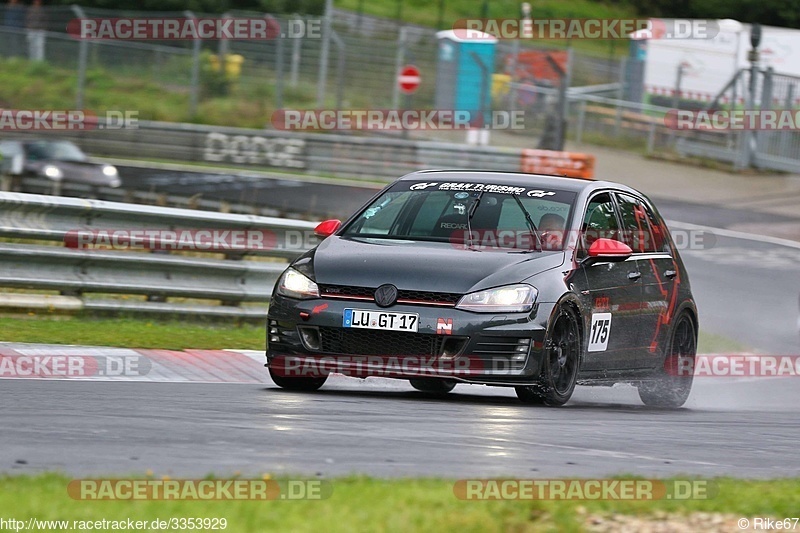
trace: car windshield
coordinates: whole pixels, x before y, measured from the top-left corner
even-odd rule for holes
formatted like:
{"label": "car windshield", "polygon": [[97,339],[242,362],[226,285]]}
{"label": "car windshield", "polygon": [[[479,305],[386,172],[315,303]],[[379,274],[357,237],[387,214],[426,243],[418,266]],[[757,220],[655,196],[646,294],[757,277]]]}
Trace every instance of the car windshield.
{"label": "car windshield", "polygon": [[344,230],[343,236],[450,242],[479,249],[520,250],[547,249],[563,249],[564,236],[576,196],[573,192],[533,186],[515,186],[491,183],[415,182],[402,181],[393,186],[364,209]]}
{"label": "car windshield", "polygon": [[41,160],[74,161],[85,161],[88,157],[74,144],[67,141],[37,141],[26,145],[27,158],[32,161]]}

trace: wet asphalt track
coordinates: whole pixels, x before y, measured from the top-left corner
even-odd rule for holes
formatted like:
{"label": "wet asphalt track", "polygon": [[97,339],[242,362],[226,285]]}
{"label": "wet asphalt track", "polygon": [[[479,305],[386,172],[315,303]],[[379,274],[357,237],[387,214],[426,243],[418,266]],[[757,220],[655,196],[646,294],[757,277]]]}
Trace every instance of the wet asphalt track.
{"label": "wet asphalt track", "polygon": [[[800,475],[800,456],[797,452],[797,395],[787,391],[782,402],[774,394],[774,388],[764,383],[701,384],[687,408],[675,411],[649,409],[639,405],[633,388],[579,389],[574,400],[560,410],[521,405],[510,391],[459,385],[447,399],[429,399],[403,382],[384,380],[359,381],[338,376],[317,393],[290,393],[268,385],[136,383],[91,383],[9,380],[0,382],[0,399],[6,407],[0,416],[0,470],[17,473],[56,469],[76,475],[121,474],[151,469],[159,475],[200,476],[212,471],[223,476],[237,471],[254,476],[264,472],[310,475],[338,475],[356,472],[382,476],[443,476],[461,478],[470,476],[587,477],[626,473],[656,476],[688,474],[772,477]],[[750,406],[743,396],[753,398]]]}
{"label": "wet asphalt track", "polygon": [[[459,385],[449,397],[435,400],[411,389],[405,382],[334,377],[316,394],[289,393],[268,385],[77,382],[24,380],[0,380],[0,471],[21,473],[57,469],[76,474],[140,472],[147,469],[174,476],[273,472],[331,475],[359,472],[382,476],[426,475],[455,477],[511,475],[533,477],[586,477],[625,473],[658,476],[687,474],[771,477],[800,475],[797,411],[800,401],[800,378],[699,379],[686,407],[675,411],[644,408],[631,387],[581,388],[565,408],[551,409],[521,405],[511,390]],[[800,249],[720,236],[713,251],[684,252],[704,329],[736,339],[766,354],[800,354],[800,340],[796,328],[800,282]],[[735,212],[672,202],[661,207],[668,219],[722,226],[741,219]]]}

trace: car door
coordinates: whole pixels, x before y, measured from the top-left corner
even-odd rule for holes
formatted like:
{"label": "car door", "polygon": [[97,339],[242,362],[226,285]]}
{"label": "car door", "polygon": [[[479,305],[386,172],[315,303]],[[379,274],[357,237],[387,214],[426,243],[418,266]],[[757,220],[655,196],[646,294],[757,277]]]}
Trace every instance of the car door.
{"label": "car door", "polygon": [[[586,286],[579,290],[585,308],[590,310],[586,323],[584,344],[587,348],[582,368],[589,371],[626,369],[634,366],[637,346],[639,342],[640,310],[642,299],[641,274],[638,270],[636,258],[618,262],[599,262],[578,267],[584,272],[584,276],[576,276],[576,280],[585,279]],[[598,238],[620,239],[621,231],[617,208],[610,192],[599,192],[590,198],[583,215],[577,255],[579,261],[585,257],[590,246]]]}
{"label": "car door", "polygon": [[675,305],[678,270],[675,264],[664,224],[654,211],[643,199],[624,193],[617,193],[616,197],[623,226],[623,241],[631,247],[634,253],[639,271],[642,275],[642,297],[640,347],[637,354],[637,367],[654,367],[662,363],[671,317],[671,310]]}

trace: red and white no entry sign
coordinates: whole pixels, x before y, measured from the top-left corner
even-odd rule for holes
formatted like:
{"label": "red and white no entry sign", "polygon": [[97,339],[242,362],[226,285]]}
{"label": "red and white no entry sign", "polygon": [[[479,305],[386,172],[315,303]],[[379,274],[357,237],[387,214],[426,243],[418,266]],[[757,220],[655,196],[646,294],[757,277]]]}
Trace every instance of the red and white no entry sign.
{"label": "red and white no entry sign", "polygon": [[406,94],[410,94],[416,91],[419,86],[421,79],[419,69],[413,65],[407,65],[402,68],[397,81],[402,92]]}

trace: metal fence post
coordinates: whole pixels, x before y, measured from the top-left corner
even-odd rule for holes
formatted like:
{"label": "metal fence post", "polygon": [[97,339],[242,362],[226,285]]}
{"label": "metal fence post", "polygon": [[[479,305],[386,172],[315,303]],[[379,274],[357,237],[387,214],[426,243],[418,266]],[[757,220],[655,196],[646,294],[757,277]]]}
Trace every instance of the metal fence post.
{"label": "metal fence post", "polygon": [[[780,140],[780,145],[778,149],[778,155],[785,157],[791,157],[790,153],[791,141],[793,135],[787,132],[779,136]],[[792,109],[794,97],[795,84],[790,83],[787,88],[786,98],[784,105],[784,109],[788,110]]]}
{"label": "metal fence post", "polygon": [[[739,135],[744,138],[743,149],[743,169],[752,166],[755,158],[755,145],[756,139],[755,132],[744,131]],[[755,58],[751,60],[751,64],[749,82],[749,92],[746,110],[755,110],[756,106],[756,96],[758,72],[758,60],[757,55],[753,54]]]}
{"label": "metal fence post", "polygon": [[[764,73],[762,84],[761,100],[759,108],[763,111],[772,109],[773,91],[773,81],[774,69],[769,66]],[[753,132],[753,149],[754,153],[751,161],[754,166],[757,166],[757,158],[758,152],[762,152],[766,151],[766,145],[774,136],[773,132],[757,130]]]}
{"label": "metal fence post", "polygon": [[682,79],[684,71],[684,64],[679,64],[677,69],[675,86],[673,94],[672,105],[673,109],[679,109],[680,105],[680,97],[681,93]]}
{"label": "metal fence post", "polygon": [[[518,66],[521,44],[519,38],[513,40],[512,45],[512,51],[510,71],[510,81],[515,83]],[[531,6],[529,2],[525,2],[520,5],[525,35],[521,36],[527,39],[532,38],[532,35],[528,35],[528,23],[530,22]],[[509,104],[509,110],[512,114],[516,110],[517,96],[516,92],[512,95],[510,95]]]}
{"label": "metal fence post", "polygon": [[396,47],[394,79],[392,80],[393,84],[392,101],[392,109],[399,109],[400,103],[400,89],[396,77],[399,76],[405,59],[406,27],[402,25],[399,29],[397,47]]}
{"label": "metal fence post", "polygon": [[575,141],[578,145],[581,143],[585,120],[586,106],[586,100],[582,99],[580,103],[578,115],[578,119],[576,127],[576,134]]}
{"label": "metal fence post", "polygon": [[[77,74],[76,101],[76,109],[79,110],[83,109],[84,103],[84,97],[86,74],[88,58],[88,41],[85,39],[81,39],[79,46],[78,73]],[[74,3],[71,7],[77,18],[82,19],[86,18],[85,13],[81,7]]]}
{"label": "metal fence post", "polygon": [[[193,42],[192,61],[191,74],[189,111],[190,117],[196,116],[199,97],[199,77],[200,63],[201,39],[197,38]],[[196,17],[192,11],[186,10],[184,13],[186,17],[195,20],[196,25]]]}
{"label": "metal fence post", "polygon": [[279,31],[277,36],[276,51],[276,64],[275,69],[276,73],[275,94],[275,105],[276,109],[283,109],[283,82],[284,60],[284,36],[281,21],[274,17],[267,15],[267,17],[273,20],[278,25]]}
{"label": "metal fence post", "polygon": [[[683,63],[679,64],[677,69],[675,86],[672,101],[672,105],[673,109],[677,111],[680,107],[680,101],[682,81],[684,70],[685,65]],[[675,138],[675,130],[671,130],[669,136],[669,141],[670,145],[674,140]]]}
{"label": "metal fence post", "polygon": [[628,58],[624,56],[619,62],[619,72],[618,79],[619,87],[617,93],[617,99],[621,100],[625,99],[626,92],[627,78],[627,72]]}
{"label": "metal fence post", "polygon": [[[218,52],[219,63],[221,66],[223,73],[225,69],[226,59],[229,49],[229,43],[228,39],[219,39]],[[227,19],[232,18],[230,13],[224,13],[220,18]]]}
{"label": "metal fence post", "polygon": [[331,32],[331,37],[337,48],[337,70],[336,109],[341,109],[343,100],[344,82],[346,52],[345,43],[333,29]]}
{"label": "metal fence post", "polygon": [[[302,39],[297,37],[292,40],[291,68],[290,69],[290,84],[292,87],[296,87],[298,82],[298,74],[301,55],[301,51]],[[298,18],[297,13],[292,17]]]}
{"label": "metal fence post", "polygon": [[573,49],[571,47],[567,49],[567,64],[561,78],[561,82],[559,88],[558,115],[557,133],[558,131],[557,142],[558,150],[563,150],[566,139],[569,107],[568,100],[568,90],[571,84],[572,76],[573,59],[574,59]]}
{"label": "metal fence post", "polygon": [[323,24],[323,34],[320,55],[318,76],[317,85],[317,107],[321,109],[324,105],[327,80],[328,59],[332,26],[332,0],[326,0]]}

